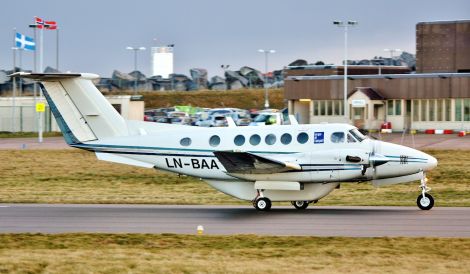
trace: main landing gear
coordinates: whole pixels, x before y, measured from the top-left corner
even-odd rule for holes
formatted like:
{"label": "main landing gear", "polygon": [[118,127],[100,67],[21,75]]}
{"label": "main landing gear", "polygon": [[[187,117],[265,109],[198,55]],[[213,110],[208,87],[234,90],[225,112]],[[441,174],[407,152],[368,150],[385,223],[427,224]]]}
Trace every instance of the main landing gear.
{"label": "main landing gear", "polygon": [[263,196],[263,190],[258,190],[258,194],[253,201],[253,205],[257,210],[262,211],[267,211],[271,209],[272,204],[270,199],[266,197]]}
{"label": "main landing gear", "polygon": [[423,172],[423,176],[422,176],[420,188],[421,188],[421,193],[417,198],[417,206],[422,210],[430,210],[434,205],[434,201],[433,197],[429,194],[427,193],[432,189],[428,187],[427,188],[427,183],[428,179],[426,177],[424,173]]}
{"label": "main landing gear", "polygon": [[301,210],[306,209],[308,206],[309,205],[309,201],[292,201],[291,203],[296,209]]}

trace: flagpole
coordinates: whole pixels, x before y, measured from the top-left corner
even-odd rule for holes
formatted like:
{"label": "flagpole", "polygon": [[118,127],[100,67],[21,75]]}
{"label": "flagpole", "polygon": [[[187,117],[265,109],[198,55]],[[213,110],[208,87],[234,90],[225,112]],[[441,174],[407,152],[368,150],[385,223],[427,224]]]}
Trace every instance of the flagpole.
{"label": "flagpole", "polygon": [[[11,80],[12,80],[12,119],[11,124],[12,128],[12,132],[16,132],[15,109],[16,111],[16,77],[13,76]],[[17,51],[15,38],[16,36],[16,28],[14,28],[13,31],[13,45],[12,49],[13,57],[13,73],[17,72],[16,71],[16,49]]]}
{"label": "flagpole", "polygon": [[59,71],[59,28],[57,28],[56,31],[56,70]]}
{"label": "flagpole", "polygon": [[[19,48],[19,65],[20,71],[24,71],[22,67],[22,57],[24,49],[23,48]],[[23,83],[22,78],[17,79],[19,80],[19,97],[22,97],[23,89]]]}
{"label": "flagpole", "polygon": [[[40,47],[39,66],[39,73],[42,73],[43,71],[43,39],[44,25],[41,29],[40,27]],[[38,135],[38,139],[39,143],[42,143],[43,141],[43,112],[39,112],[39,118]],[[39,90],[39,98],[42,104],[43,96],[42,90]]]}

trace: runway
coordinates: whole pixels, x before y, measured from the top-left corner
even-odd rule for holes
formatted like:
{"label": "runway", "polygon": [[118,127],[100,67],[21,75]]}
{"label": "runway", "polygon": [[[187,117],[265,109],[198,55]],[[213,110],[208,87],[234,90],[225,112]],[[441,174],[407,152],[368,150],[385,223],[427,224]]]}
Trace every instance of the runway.
{"label": "runway", "polygon": [[274,207],[270,212],[259,212],[249,206],[191,206],[159,205],[80,205],[58,204],[0,204],[0,233],[39,232],[48,233],[87,232],[126,233],[174,233],[195,234],[198,225],[204,226],[204,234],[230,235],[237,234],[286,235],[335,236],[370,237],[395,236],[418,237],[422,236],[443,237],[470,237],[470,208],[442,208],[436,207],[429,211],[422,211],[414,207],[355,207],[337,206],[333,207],[313,206],[301,211],[288,207]]}

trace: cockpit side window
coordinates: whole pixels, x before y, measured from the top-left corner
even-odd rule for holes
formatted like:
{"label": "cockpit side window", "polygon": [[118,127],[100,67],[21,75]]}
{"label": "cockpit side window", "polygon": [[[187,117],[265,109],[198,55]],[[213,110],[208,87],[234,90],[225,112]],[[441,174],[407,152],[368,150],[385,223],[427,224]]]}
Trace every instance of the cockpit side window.
{"label": "cockpit side window", "polygon": [[360,133],[358,129],[353,129],[348,132],[352,135],[352,136],[360,142],[361,142],[367,138],[361,133]]}
{"label": "cockpit side window", "polygon": [[356,141],[352,135],[348,133],[347,136],[347,142],[350,143],[355,143]]}
{"label": "cockpit side window", "polygon": [[345,137],[345,133],[343,132],[335,132],[331,134],[331,142],[334,143],[344,143]]}

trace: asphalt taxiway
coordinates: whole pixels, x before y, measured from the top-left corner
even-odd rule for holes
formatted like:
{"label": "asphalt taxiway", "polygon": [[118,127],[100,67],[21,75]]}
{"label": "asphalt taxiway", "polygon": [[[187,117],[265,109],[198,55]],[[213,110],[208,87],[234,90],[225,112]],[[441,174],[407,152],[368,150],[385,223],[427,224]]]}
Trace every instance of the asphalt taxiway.
{"label": "asphalt taxiway", "polygon": [[249,206],[138,205],[25,204],[0,204],[0,233],[19,233],[26,232],[57,233],[80,232],[131,233],[174,233],[195,234],[198,225],[203,225],[205,234],[227,234],[292,235],[371,237],[389,236],[422,237],[470,237],[470,208],[436,207],[429,211],[422,211],[415,207],[362,207],[340,206],[331,207],[313,206],[305,210],[296,210],[291,207],[274,206],[270,212],[260,212]]}

